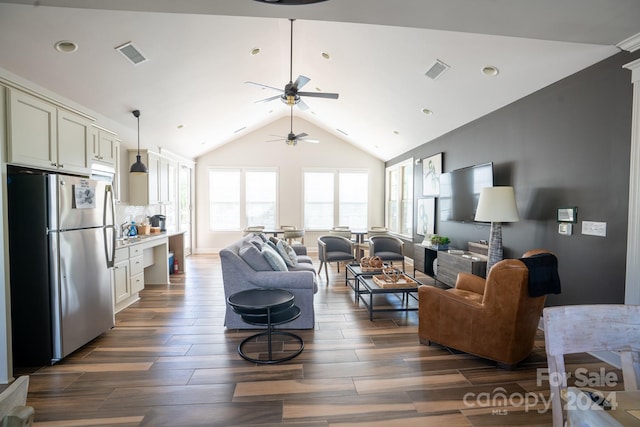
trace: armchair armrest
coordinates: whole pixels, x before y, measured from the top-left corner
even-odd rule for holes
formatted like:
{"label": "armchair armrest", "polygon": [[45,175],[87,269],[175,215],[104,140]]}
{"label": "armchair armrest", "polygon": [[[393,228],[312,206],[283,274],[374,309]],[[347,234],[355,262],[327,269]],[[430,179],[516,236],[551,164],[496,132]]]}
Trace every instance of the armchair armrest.
{"label": "armchair armrest", "polygon": [[482,295],[484,294],[486,282],[486,279],[480,277],[469,273],[459,272],[457,278],[455,288],[458,289],[473,292]]}

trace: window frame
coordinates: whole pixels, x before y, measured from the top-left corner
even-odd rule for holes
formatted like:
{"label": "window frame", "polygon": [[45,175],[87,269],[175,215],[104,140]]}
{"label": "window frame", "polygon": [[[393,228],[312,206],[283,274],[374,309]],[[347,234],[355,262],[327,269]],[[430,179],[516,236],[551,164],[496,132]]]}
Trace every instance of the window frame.
{"label": "window frame", "polygon": [[[385,168],[385,225],[391,233],[410,239],[413,239],[414,211],[414,163],[413,158],[410,158]],[[397,214],[397,218],[392,218],[392,204],[396,204]],[[395,184],[393,179],[397,179],[399,187],[396,189],[392,188]],[[397,225],[393,222],[397,219]],[[398,176],[392,177],[393,173]]]}
{"label": "window frame", "polygon": [[[339,224],[341,204],[340,203],[340,180],[341,174],[350,173],[360,173],[366,175],[367,180],[366,215],[366,224],[363,226],[354,226],[353,229],[367,228],[370,221],[370,196],[369,194],[370,170],[362,168],[303,168],[302,173],[302,199],[301,197],[303,227],[309,231],[328,231],[331,227],[339,225],[351,225],[349,224]],[[306,216],[306,173],[324,173],[331,174],[333,178],[333,199],[332,226],[327,228],[323,227],[309,227],[305,220]]]}
{"label": "window frame", "polygon": [[[279,201],[280,197],[279,178],[279,169],[276,167],[217,167],[213,166],[208,168],[207,176],[209,189],[209,210],[208,227],[210,232],[235,232],[244,230],[247,226],[259,224],[248,224],[247,211],[247,173],[256,172],[271,172],[275,174],[275,198],[274,202],[275,208],[274,221],[274,225],[265,225],[269,228],[276,228],[279,223]],[[220,229],[212,227],[212,222],[213,202],[211,199],[211,174],[217,171],[235,171],[239,172],[239,222],[238,228],[226,228]]]}

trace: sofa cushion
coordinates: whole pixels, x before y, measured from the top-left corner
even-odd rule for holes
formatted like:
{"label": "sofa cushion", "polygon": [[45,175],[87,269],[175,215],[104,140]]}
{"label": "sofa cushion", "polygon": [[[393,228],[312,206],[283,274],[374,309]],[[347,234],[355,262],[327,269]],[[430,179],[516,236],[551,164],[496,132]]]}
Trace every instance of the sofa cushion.
{"label": "sofa cushion", "polygon": [[238,255],[255,271],[270,271],[274,269],[271,266],[260,250],[251,242],[244,242],[238,251]]}
{"label": "sofa cushion", "polygon": [[264,245],[262,252],[262,254],[269,264],[274,271],[288,271],[287,265],[283,259],[278,252],[269,245]]}
{"label": "sofa cushion", "polygon": [[296,253],[293,249],[287,242],[283,240],[279,240],[276,245],[277,250],[284,260],[288,267],[295,267],[298,263],[298,257]]}

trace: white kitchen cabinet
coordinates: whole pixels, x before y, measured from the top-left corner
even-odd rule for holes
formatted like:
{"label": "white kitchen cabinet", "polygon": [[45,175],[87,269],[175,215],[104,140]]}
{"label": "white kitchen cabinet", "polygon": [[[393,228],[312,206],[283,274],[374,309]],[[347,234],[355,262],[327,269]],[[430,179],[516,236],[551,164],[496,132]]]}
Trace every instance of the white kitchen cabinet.
{"label": "white kitchen cabinet", "polygon": [[92,144],[91,159],[92,163],[96,163],[115,168],[117,158],[119,142],[115,133],[98,127],[94,127],[94,132],[91,139]]}
{"label": "white kitchen cabinet", "polygon": [[[129,182],[130,204],[138,206],[161,204],[169,204],[171,201],[172,191],[170,191],[171,185],[175,180],[176,169],[175,162],[156,153],[142,150],[140,152],[142,162],[147,166],[148,174],[129,174]],[[137,150],[129,150],[129,160],[132,165],[136,160]]]}
{"label": "white kitchen cabinet", "polygon": [[117,309],[120,303],[128,299],[131,295],[130,277],[129,256],[129,250],[125,248],[116,250],[113,272],[114,300],[114,307]]}
{"label": "white kitchen cabinet", "polygon": [[45,100],[24,92],[9,87],[7,92],[9,101],[7,114],[8,134],[8,159],[9,163],[88,175],[90,171],[89,140],[91,132],[91,120],[86,117],[59,107]]}
{"label": "white kitchen cabinet", "polygon": [[[162,204],[167,204],[171,202],[170,196],[171,164],[172,162],[168,159],[164,158],[160,158],[159,169],[159,202]],[[175,168],[173,168],[174,172],[175,174]]]}
{"label": "white kitchen cabinet", "polygon": [[57,150],[57,169],[82,174],[90,174],[91,169],[91,165],[89,153],[89,138],[91,122],[83,117],[63,109],[58,109],[58,127]]}
{"label": "white kitchen cabinet", "polygon": [[143,246],[138,244],[116,250],[113,273],[114,301],[114,311],[118,312],[138,299],[138,292],[144,289],[144,281]]}

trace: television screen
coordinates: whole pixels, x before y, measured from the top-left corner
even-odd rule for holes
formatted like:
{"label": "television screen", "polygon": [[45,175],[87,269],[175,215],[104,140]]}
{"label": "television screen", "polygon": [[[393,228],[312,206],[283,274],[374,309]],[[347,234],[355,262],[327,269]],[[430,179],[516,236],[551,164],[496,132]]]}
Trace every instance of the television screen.
{"label": "television screen", "polygon": [[473,222],[478,203],[480,192],[483,187],[493,187],[493,163],[486,163],[455,170],[447,173],[443,173],[440,178],[440,194],[439,201],[441,221]]}

